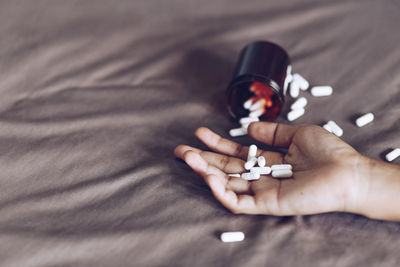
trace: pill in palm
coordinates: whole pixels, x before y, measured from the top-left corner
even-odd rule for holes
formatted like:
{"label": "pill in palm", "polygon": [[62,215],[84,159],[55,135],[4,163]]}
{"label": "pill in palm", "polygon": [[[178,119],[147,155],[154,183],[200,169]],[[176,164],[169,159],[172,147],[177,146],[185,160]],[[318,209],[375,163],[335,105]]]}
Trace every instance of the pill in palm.
{"label": "pill in palm", "polygon": [[393,150],[387,154],[386,153],[385,159],[386,157],[386,160],[390,162],[394,160],[398,157],[400,156],[400,148],[397,148]]}
{"label": "pill in palm", "polygon": [[239,242],[244,240],[245,236],[243,232],[225,232],[220,235],[220,237],[221,241],[225,243],[234,242]]}
{"label": "pill in palm", "polygon": [[297,73],[293,74],[293,81],[295,81],[299,84],[299,88],[304,91],[308,89],[309,87],[309,83],[304,77]]}
{"label": "pill in palm", "polygon": [[243,178],[243,179],[251,181],[252,180],[258,180],[260,177],[260,173],[256,171],[251,172],[250,170],[250,172],[246,172],[241,174],[241,178]]}
{"label": "pill in palm", "polygon": [[241,175],[239,174],[228,174],[228,176],[233,177],[239,177],[240,179]]}
{"label": "pill in palm", "polygon": [[358,118],[357,118],[355,122],[358,127],[362,127],[368,124],[369,123],[371,123],[374,119],[374,115],[372,113],[368,113],[364,115]]}
{"label": "pill in palm", "polygon": [[305,111],[304,109],[296,109],[291,111],[287,114],[287,118],[289,121],[293,121],[299,118],[303,115],[304,115]]}
{"label": "pill in palm", "polygon": [[301,97],[299,98],[291,105],[291,109],[294,110],[300,109],[304,109],[304,108],[307,104],[307,99],[305,97]]}
{"label": "pill in palm", "polygon": [[265,167],[266,166],[262,167],[254,167],[250,169],[252,170],[249,170],[254,172],[256,171],[261,175],[269,175],[271,172],[271,168],[269,167]]}
{"label": "pill in palm", "polygon": [[243,106],[245,109],[249,109],[253,103],[253,101],[251,98],[249,99],[248,100],[244,102]]}
{"label": "pill in palm", "polygon": [[328,96],[332,94],[333,92],[333,88],[330,86],[316,86],[312,88],[311,89],[311,94],[314,96]]}
{"label": "pill in palm", "polygon": [[259,167],[264,167],[266,165],[266,161],[264,156],[261,156],[257,158],[257,163]]}
{"label": "pill in palm", "polygon": [[290,164],[274,164],[276,165],[272,165],[271,168],[272,171],[281,170],[292,170],[292,165]]}
{"label": "pill in palm", "polygon": [[247,129],[243,127],[239,128],[231,129],[229,132],[229,133],[232,137],[243,136],[243,135],[247,135]]}
{"label": "pill in palm", "polygon": [[293,174],[291,170],[289,169],[280,169],[282,170],[278,170],[272,171],[272,176],[276,178],[285,178],[292,177]]}
{"label": "pill in palm", "polygon": [[336,136],[341,137],[343,135],[343,131],[341,127],[334,122],[335,121],[330,120],[327,124],[331,127],[332,131]]}
{"label": "pill in palm", "polygon": [[254,167],[257,162],[257,158],[253,157],[254,158],[251,158],[246,162],[244,166],[246,170],[250,170],[253,166]]}
{"label": "pill in palm", "polygon": [[256,157],[257,151],[257,146],[253,144],[249,146],[247,160],[249,160]]}

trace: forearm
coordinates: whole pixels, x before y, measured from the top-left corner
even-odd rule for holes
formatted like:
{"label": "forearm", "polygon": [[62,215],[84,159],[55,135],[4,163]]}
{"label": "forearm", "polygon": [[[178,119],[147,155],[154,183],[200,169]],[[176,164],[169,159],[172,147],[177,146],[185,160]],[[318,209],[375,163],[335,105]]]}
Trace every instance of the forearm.
{"label": "forearm", "polygon": [[395,164],[391,164],[367,158],[364,158],[360,166],[357,201],[355,207],[355,212],[366,216],[370,218],[383,220],[400,221],[400,166]]}

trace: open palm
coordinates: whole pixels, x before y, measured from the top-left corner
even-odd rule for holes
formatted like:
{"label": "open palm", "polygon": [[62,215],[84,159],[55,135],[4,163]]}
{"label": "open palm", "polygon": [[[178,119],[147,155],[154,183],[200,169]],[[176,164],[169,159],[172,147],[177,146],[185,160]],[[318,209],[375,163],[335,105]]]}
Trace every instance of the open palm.
{"label": "open palm", "polygon": [[241,178],[231,177],[226,174],[245,172],[244,165],[248,151],[247,147],[223,138],[206,128],[202,127],[196,130],[195,134],[202,142],[214,152],[203,151],[199,149],[185,145],[181,145],[175,148],[175,155],[183,160],[195,171],[201,175],[209,186],[216,198],[226,207],[234,213],[286,215],[311,214],[334,211],[346,211],[357,197],[356,185],[359,179],[356,169],[361,155],[350,146],[337,137],[320,127],[311,125],[297,126],[265,122],[251,123],[248,131],[250,136],[255,140],[274,147],[288,148],[288,154],[283,154],[278,152],[258,150],[257,156],[263,155],[266,159],[268,166],[275,164],[288,163],[293,166],[293,177],[289,179],[276,179],[269,175],[265,175],[255,181],[248,181]]}

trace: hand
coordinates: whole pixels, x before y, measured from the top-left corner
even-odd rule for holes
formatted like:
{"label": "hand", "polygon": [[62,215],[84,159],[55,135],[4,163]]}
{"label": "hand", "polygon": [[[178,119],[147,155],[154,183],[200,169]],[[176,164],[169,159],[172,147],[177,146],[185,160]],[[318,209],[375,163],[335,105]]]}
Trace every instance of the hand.
{"label": "hand", "polygon": [[258,149],[257,156],[263,155],[267,161],[267,166],[275,164],[290,163],[293,167],[293,177],[288,179],[276,179],[271,176],[261,176],[259,180],[253,181],[248,181],[241,178],[230,177],[226,174],[245,172],[244,163],[247,158],[248,148],[239,144],[223,138],[210,130],[203,127],[196,130],[195,135],[208,147],[215,152],[209,152],[185,145],[176,146],[174,153],[177,157],[181,158],[195,171],[203,177],[215,196],[223,205],[234,213],[255,214],[288,215],[313,214],[336,211],[346,211],[353,212],[357,209],[358,193],[358,185],[361,179],[358,166],[364,157],[339,138],[320,127],[311,125],[299,126],[293,126],[277,123],[257,122],[251,124],[248,130],[249,135],[255,140],[274,147],[288,148],[288,153],[286,154]]}

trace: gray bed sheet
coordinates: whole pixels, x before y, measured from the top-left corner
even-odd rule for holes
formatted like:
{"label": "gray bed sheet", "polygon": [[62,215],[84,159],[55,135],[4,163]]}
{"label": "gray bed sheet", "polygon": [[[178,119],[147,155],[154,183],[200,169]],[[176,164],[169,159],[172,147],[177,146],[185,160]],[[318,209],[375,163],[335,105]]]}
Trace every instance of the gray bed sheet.
{"label": "gray bed sheet", "polygon": [[[290,54],[294,68],[313,84],[333,85],[334,95],[326,98],[312,98],[308,92],[302,93],[310,100],[306,114],[292,124],[320,124],[332,118],[344,128],[343,139],[367,156],[378,159],[391,148],[400,147],[400,34],[400,5],[398,0],[367,1],[237,1],[220,0],[208,1],[163,0],[111,1],[11,1],[0,1],[0,266],[398,266],[400,262],[400,223],[373,221],[353,214],[337,213],[290,217],[234,215],[217,202],[201,178],[172,154],[174,146],[183,143],[203,147],[192,134],[197,127],[206,126],[228,138],[227,131],[237,125],[229,117],[225,105],[225,88],[230,80],[237,56],[243,46],[255,40],[270,40],[283,46]],[[218,238],[218,232],[236,230],[246,232],[245,242],[224,245]],[[359,129],[354,126],[354,116],[371,111],[377,118],[372,125]],[[248,137],[235,139],[245,145],[252,142]],[[282,114],[277,121],[287,122]]]}

